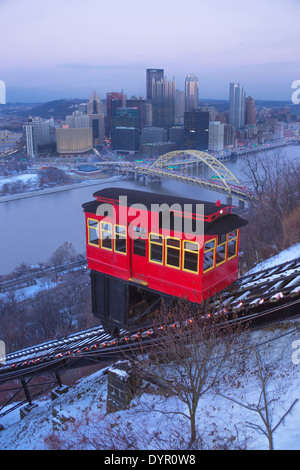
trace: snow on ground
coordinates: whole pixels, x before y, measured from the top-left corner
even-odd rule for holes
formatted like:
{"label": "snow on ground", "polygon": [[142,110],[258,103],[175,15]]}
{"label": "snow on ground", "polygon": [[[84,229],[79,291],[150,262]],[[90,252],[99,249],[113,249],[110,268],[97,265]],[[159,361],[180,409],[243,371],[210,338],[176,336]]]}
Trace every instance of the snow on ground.
{"label": "snow on ground", "polygon": [[[145,393],[133,400],[129,409],[106,415],[107,377],[101,370],[80,381],[65,395],[53,402],[46,398],[36,401],[38,405],[25,419],[19,421],[19,410],[14,411],[0,420],[5,429],[0,432],[0,450],[42,450],[55,448],[83,450],[96,449],[124,449],[153,450],[173,450],[186,448],[189,435],[188,420],[176,412],[188,410],[174,397],[167,398]],[[268,448],[267,438],[252,428],[262,424],[256,412],[244,409],[239,405],[210,391],[203,396],[199,403],[197,415],[197,429],[203,441],[202,447],[209,449],[227,445],[234,449],[264,450]],[[274,390],[269,397],[278,397],[274,407],[273,426],[278,421],[299,396],[300,382],[300,366],[293,362],[293,341],[300,340],[300,330],[295,330],[295,320],[287,320],[284,328],[268,328],[253,333],[253,338],[265,363],[269,364],[274,375],[270,384]],[[241,400],[245,403],[256,403],[260,392],[259,382],[254,372],[255,361],[253,355],[247,363],[247,370],[241,374],[236,368],[236,360],[232,361],[224,371],[226,379],[222,385],[222,393]],[[300,448],[300,400],[274,435],[275,450],[295,450]],[[54,406],[70,419],[67,430],[53,431],[52,407]]]}
{"label": "snow on ground", "polygon": [[[31,298],[35,297],[39,292],[53,288],[57,286],[57,282],[54,282],[46,278],[39,278],[35,279],[35,284],[32,285],[27,287],[17,289],[14,291],[15,293],[16,300],[21,301]],[[9,295],[10,295],[9,291],[1,293],[0,294],[0,299],[6,300]]]}
{"label": "snow on ground", "polygon": [[32,183],[36,182],[39,178],[40,177],[36,174],[26,173],[22,174],[16,175],[9,177],[0,177],[0,188],[5,184],[7,184],[14,183],[18,181],[22,181],[24,183],[28,183],[28,182]]}
{"label": "snow on ground", "polygon": [[[107,376],[103,370],[82,379],[64,395],[53,402],[48,396],[34,402],[39,405],[24,419],[20,421],[18,409],[3,417],[0,422],[4,429],[0,433],[0,449],[4,450],[89,449],[171,450],[186,449],[189,438],[189,421],[181,414],[188,411],[176,396],[166,397],[144,392],[131,402],[129,409],[113,413],[106,414],[107,384]],[[241,406],[238,402],[250,406],[257,404],[261,389],[260,382],[257,375],[258,366],[253,353],[249,354],[243,368],[239,362],[240,354],[234,355],[231,361],[225,365],[220,383],[220,391],[226,398],[211,390],[201,397],[197,411],[197,429],[202,441],[198,441],[198,448],[211,449],[224,448],[258,450],[268,449],[268,441],[265,435],[258,431],[258,426],[263,426],[257,412]],[[266,326],[251,332],[251,343],[255,344],[264,367],[268,367],[271,377],[267,390],[272,403],[270,407],[272,426],[276,425],[294,402],[299,399],[274,434],[274,448],[278,450],[300,450],[300,317],[298,316],[270,326]],[[300,256],[300,243],[256,267],[256,271]],[[53,429],[53,405],[67,418],[66,429],[58,431]]]}
{"label": "snow on ground", "polygon": [[267,269],[273,266],[282,264],[283,263],[291,261],[297,258],[300,258],[300,243],[298,243],[284,250],[278,254],[258,264],[252,269],[247,273],[250,274],[257,272],[261,270]]}

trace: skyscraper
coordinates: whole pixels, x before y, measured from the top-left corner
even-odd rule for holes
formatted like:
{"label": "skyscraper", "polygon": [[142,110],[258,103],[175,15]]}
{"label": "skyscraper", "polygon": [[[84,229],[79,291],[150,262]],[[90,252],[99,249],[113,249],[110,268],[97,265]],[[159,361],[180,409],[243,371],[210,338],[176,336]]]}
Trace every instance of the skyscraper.
{"label": "skyscraper", "polygon": [[4,81],[0,80],[0,104],[6,104],[6,85]]}
{"label": "skyscraper", "polygon": [[87,113],[89,117],[92,130],[93,140],[93,144],[96,145],[104,142],[104,121],[103,104],[98,95],[96,91],[93,91],[87,104]]}
{"label": "skyscraper", "polygon": [[239,83],[230,83],[229,107],[229,123],[236,129],[242,129],[245,125],[245,92],[243,88]]}
{"label": "skyscraper", "polygon": [[51,146],[50,120],[43,120],[38,117],[29,117],[27,123],[23,126],[25,133],[26,144],[27,154],[30,158],[34,158],[40,153],[47,149],[48,151]]}
{"label": "skyscraper", "polygon": [[118,107],[125,107],[126,105],[126,95],[121,92],[111,92],[106,94],[107,103],[107,107],[106,128],[106,135],[108,136],[110,135],[111,127],[111,118],[115,113],[115,109]]}
{"label": "skyscraper", "polygon": [[158,81],[153,78],[152,81],[152,114],[153,126],[159,127],[163,127],[167,128],[172,126],[175,122],[175,96],[176,92],[175,87],[175,77],[169,82],[166,77]]}
{"label": "skyscraper", "polygon": [[188,75],[185,80],[185,111],[188,112],[198,108],[198,102],[199,86],[198,77],[194,75]]}
{"label": "skyscraper", "polygon": [[175,99],[175,124],[183,124],[184,122],[185,102],[185,93],[184,91],[176,90]]}
{"label": "skyscraper", "polygon": [[114,116],[112,116],[111,121],[111,131],[116,127],[133,127],[139,129],[139,111],[137,107],[127,107],[125,108],[117,108]]}
{"label": "skyscraper", "polygon": [[146,124],[146,103],[145,99],[141,98],[131,97],[131,99],[127,100],[126,105],[129,108],[137,108],[138,110],[138,126],[141,130]]}
{"label": "skyscraper", "polygon": [[208,150],[214,151],[218,152],[223,150],[224,148],[224,124],[223,124],[218,121],[210,121],[209,124],[209,141]]}
{"label": "skyscraper", "polygon": [[246,98],[246,108],[245,121],[246,125],[252,125],[256,124],[256,111],[255,102],[251,96],[250,96]]}
{"label": "skyscraper", "polygon": [[152,84],[153,80],[156,81],[154,82],[164,80],[164,69],[147,69],[146,72],[146,96],[147,100],[152,100]]}
{"label": "skyscraper", "polygon": [[140,140],[139,129],[134,127],[128,127],[119,126],[115,127],[112,127],[111,132],[111,144],[113,150],[124,151],[134,152],[139,150]]}
{"label": "skyscraper", "polygon": [[26,148],[27,154],[30,158],[34,158],[35,157],[37,153],[37,149],[35,144],[34,131],[34,122],[33,118],[30,117],[27,122],[23,127],[25,134],[26,144]]}
{"label": "skyscraper", "polygon": [[189,112],[185,112],[184,117],[184,145],[186,149],[204,150],[208,150],[209,138],[209,112],[203,112],[200,110],[195,109]]}

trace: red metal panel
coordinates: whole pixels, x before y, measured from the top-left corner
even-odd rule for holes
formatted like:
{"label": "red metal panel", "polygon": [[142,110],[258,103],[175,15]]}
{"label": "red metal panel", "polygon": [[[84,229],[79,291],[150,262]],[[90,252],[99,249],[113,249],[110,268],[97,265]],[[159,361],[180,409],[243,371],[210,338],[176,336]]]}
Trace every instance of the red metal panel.
{"label": "red metal panel", "polygon": [[[238,269],[238,255],[203,274],[203,237],[197,237],[195,241],[200,245],[199,257],[199,266],[198,273],[183,270],[183,252],[181,248],[180,268],[166,265],[166,242],[164,241],[164,246],[163,263],[153,262],[149,259],[149,233],[153,219],[151,211],[129,212],[127,207],[127,253],[116,253],[113,239],[111,249],[101,248],[101,241],[99,247],[89,243],[89,235],[87,225],[89,219],[97,220],[100,224],[103,218],[94,214],[86,213],[86,248],[88,267],[93,270],[124,280],[138,280],[144,283],[150,289],[195,302],[200,302],[224,289],[236,280]],[[145,254],[135,252],[135,234],[133,229],[138,226],[145,229]],[[163,235],[165,241],[167,237],[178,239],[183,243],[185,239],[183,234],[175,231],[168,233],[164,230],[158,230],[158,215],[155,213],[156,231]],[[119,207],[116,203],[114,207],[116,216],[116,220],[105,218],[106,222],[110,222],[113,232],[115,224],[119,222]],[[215,237],[205,236],[204,242]],[[237,254],[239,247],[239,239],[237,245]]]}

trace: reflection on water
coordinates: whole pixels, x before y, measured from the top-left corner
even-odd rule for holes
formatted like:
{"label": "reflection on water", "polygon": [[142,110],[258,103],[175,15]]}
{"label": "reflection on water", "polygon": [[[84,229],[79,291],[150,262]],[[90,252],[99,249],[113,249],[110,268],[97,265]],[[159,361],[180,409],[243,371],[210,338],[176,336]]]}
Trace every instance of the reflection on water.
{"label": "reflection on water", "polygon": [[[0,218],[1,222],[0,239],[0,274],[8,273],[21,263],[32,264],[46,261],[55,250],[59,246],[66,241],[72,242],[77,252],[85,253],[85,238],[84,215],[82,208],[83,203],[93,199],[93,193],[98,190],[98,186],[92,186],[79,189],[61,192],[3,203],[0,204]],[[170,180],[165,180],[160,184],[145,185],[142,181],[121,180],[112,182],[99,182],[99,189],[112,186],[117,187],[123,187],[174,195],[215,202],[218,198],[224,203],[227,196]],[[225,162],[227,167],[235,175],[242,185],[248,185],[249,179],[242,170],[246,162],[242,157],[235,162]],[[285,159],[300,159],[300,146],[285,148],[282,152]]]}

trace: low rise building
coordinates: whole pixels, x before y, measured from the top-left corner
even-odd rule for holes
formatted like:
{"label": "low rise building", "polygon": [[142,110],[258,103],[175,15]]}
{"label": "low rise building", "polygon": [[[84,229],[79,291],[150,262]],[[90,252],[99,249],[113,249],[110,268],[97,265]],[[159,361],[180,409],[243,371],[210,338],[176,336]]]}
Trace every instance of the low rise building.
{"label": "low rise building", "polygon": [[211,121],[209,124],[209,141],[208,150],[214,151],[218,152],[223,150],[224,148],[224,124],[223,124],[218,121]]}
{"label": "low rise building", "polygon": [[61,154],[73,154],[82,153],[90,151],[93,147],[93,136],[91,127],[81,128],[69,128],[65,127],[57,129],[56,130],[57,152]]}

